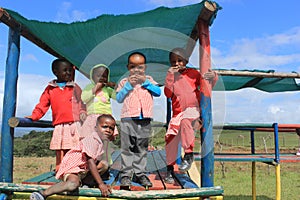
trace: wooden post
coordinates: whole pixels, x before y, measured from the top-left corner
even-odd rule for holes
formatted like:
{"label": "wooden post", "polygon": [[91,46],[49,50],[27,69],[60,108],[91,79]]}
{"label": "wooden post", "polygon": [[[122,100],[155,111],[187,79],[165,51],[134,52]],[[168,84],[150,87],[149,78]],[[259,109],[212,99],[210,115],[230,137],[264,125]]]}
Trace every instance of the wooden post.
{"label": "wooden post", "polygon": [[[212,85],[206,80],[202,80],[201,84],[200,99],[201,114],[203,122],[203,125],[201,133],[201,187],[210,187],[214,185],[214,152],[213,129],[212,118],[211,103],[211,99]],[[206,73],[211,67],[210,43],[209,26],[209,22],[216,8],[217,7],[208,1],[204,3],[204,7],[201,12],[199,16],[198,23],[199,51],[199,63],[201,74]]]}
{"label": "wooden post", "polygon": [[13,128],[18,127],[30,127],[47,128],[54,128],[52,124],[52,121],[43,120],[33,121],[30,119],[26,118],[14,117],[13,117],[8,120],[8,122],[9,126]]}
{"label": "wooden post", "polygon": [[0,181],[3,182],[13,182],[13,149],[14,129],[9,127],[8,120],[15,115],[16,107],[17,88],[18,72],[18,66],[20,51],[20,34],[19,30],[15,30],[11,28],[9,30],[8,48],[8,52],[6,64],[5,77],[4,95],[3,102],[2,125],[1,132],[1,158]]}

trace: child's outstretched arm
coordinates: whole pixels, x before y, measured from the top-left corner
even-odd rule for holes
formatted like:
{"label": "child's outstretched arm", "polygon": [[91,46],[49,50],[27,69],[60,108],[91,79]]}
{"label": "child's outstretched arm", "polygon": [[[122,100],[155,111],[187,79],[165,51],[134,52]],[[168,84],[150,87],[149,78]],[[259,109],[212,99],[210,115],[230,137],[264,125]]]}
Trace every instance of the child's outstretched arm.
{"label": "child's outstretched arm", "polygon": [[149,79],[146,79],[144,83],[143,82],[142,87],[146,88],[153,96],[158,97],[161,95],[161,90],[159,86],[157,85],[152,84]]}
{"label": "child's outstretched arm", "polygon": [[[49,87],[46,87],[46,88],[42,94],[40,98],[39,102],[35,107],[30,117],[33,121],[36,121],[42,118],[46,113],[50,107],[50,100]],[[29,117],[28,115],[27,119]]]}
{"label": "child's outstretched arm", "polygon": [[111,187],[107,185],[103,182],[101,177],[98,172],[97,167],[94,160],[92,158],[88,158],[88,163],[89,169],[94,179],[98,185],[99,190],[100,189],[102,196],[106,197],[112,192]]}

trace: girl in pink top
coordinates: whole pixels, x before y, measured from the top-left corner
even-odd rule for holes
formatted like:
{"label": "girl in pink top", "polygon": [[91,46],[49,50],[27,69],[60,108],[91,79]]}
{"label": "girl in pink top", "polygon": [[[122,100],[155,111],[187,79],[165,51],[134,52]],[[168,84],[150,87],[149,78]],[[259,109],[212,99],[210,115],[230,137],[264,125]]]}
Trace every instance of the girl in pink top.
{"label": "girl in pink top", "polygon": [[201,79],[211,80],[215,84],[217,80],[217,74],[211,71],[207,72],[203,77],[197,69],[186,67],[188,60],[185,50],[181,48],[174,48],[169,55],[169,58],[171,66],[166,75],[164,92],[167,98],[171,98],[172,102],[172,117],[169,123],[169,126],[165,136],[166,146],[167,174],[165,180],[166,183],[174,183],[174,180],[172,176],[173,172],[173,166],[177,158],[178,145],[180,141],[185,153],[184,157],[179,168],[180,171],[185,172],[189,170],[194,159],[193,157],[194,141],[195,140],[194,129],[200,129],[201,125],[200,114],[200,88]]}
{"label": "girl in pink top", "polygon": [[56,151],[56,172],[58,169],[61,161],[66,152],[74,146],[78,144],[79,140],[79,129],[81,125],[80,120],[85,117],[85,107],[81,100],[81,89],[73,80],[75,71],[73,65],[68,61],[64,59],[57,59],[52,62],[52,72],[58,79],[51,81],[45,89],[40,98],[39,103],[35,107],[31,115],[26,118],[30,118],[34,121],[41,119],[46,113],[51,106],[52,112],[52,123],[54,127],[52,138],[50,144],[50,149]]}
{"label": "girl in pink top", "polygon": [[64,192],[70,192],[78,188],[81,184],[81,182],[89,171],[93,177],[96,182],[98,187],[101,192],[102,196],[108,196],[112,192],[110,186],[106,185],[101,178],[101,174],[108,170],[108,166],[107,162],[103,160],[103,153],[106,149],[103,149],[103,142],[111,141],[114,137],[113,135],[116,124],[115,119],[111,115],[107,114],[103,114],[97,118],[97,122],[96,126],[97,132],[94,132],[86,137],[80,141],[78,145],[71,149],[64,157],[62,161],[61,166],[55,177],[63,181],[50,187],[43,191],[31,193],[30,200],[42,200],[47,198],[48,196]]}

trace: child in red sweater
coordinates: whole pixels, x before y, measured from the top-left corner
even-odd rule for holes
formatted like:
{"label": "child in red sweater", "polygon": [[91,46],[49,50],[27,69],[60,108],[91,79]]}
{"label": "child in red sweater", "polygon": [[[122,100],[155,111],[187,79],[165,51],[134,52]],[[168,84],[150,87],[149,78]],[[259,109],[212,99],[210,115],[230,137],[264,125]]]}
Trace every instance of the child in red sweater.
{"label": "child in red sweater", "polygon": [[166,97],[172,99],[172,117],[169,123],[169,126],[165,138],[166,146],[167,174],[165,180],[166,183],[174,183],[173,175],[173,166],[177,158],[177,152],[179,141],[184,149],[185,154],[179,168],[180,171],[185,172],[189,170],[194,159],[193,154],[195,136],[193,130],[201,128],[200,111],[200,87],[204,87],[200,84],[202,78],[211,81],[213,86],[215,84],[218,78],[216,73],[212,71],[207,72],[202,76],[199,70],[186,66],[188,62],[188,57],[184,49],[180,48],[175,48],[169,53],[169,58],[171,66],[166,75],[164,92]]}
{"label": "child in red sweater", "polygon": [[81,89],[74,81],[74,75],[75,71],[73,65],[68,61],[64,59],[57,59],[52,62],[52,70],[53,74],[58,78],[51,81],[45,89],[40,98],[39,103],[35,107],[33,111],[31,116],[27,116],[27,118],[31,118],[34,122],[40,119],[45,115],[51,105],[52,113],[52,123],[54,127],[52,138],[50,144],[50,149],[56,151],[56,173],[63,157],[67,152],[71,148],[79,143],[79,129],[81,125],[80,119],[84,119],[86,114],[84,105],[81,100]]}

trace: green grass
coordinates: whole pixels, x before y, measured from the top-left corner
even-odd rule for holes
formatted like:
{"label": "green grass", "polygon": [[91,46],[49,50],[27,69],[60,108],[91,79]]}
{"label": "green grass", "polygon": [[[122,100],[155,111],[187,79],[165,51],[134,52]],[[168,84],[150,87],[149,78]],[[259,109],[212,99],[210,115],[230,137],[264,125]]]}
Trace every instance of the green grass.
{"label": "green grass", "polygon": [[[215,164],[214,183],[216,185],[223,186],[224,190],[224,199],[229,200],[245,199],[248,200],[252,199],[252,184],[251,173],[252,167],[251,163],[234,163],[226,162],[225,165],[226,170],[224,178],[220,164],[216,162]],[[300,163],[285,163],[281,165],[281,199],[296,200],[300,199],[300,178],[299,174],[300,168]],[[256,187],[257,199],[268,200],[276,198],[276,188],[275,167],[271,165],[269,170],[268,165],[261,163],[256,163]]]}

